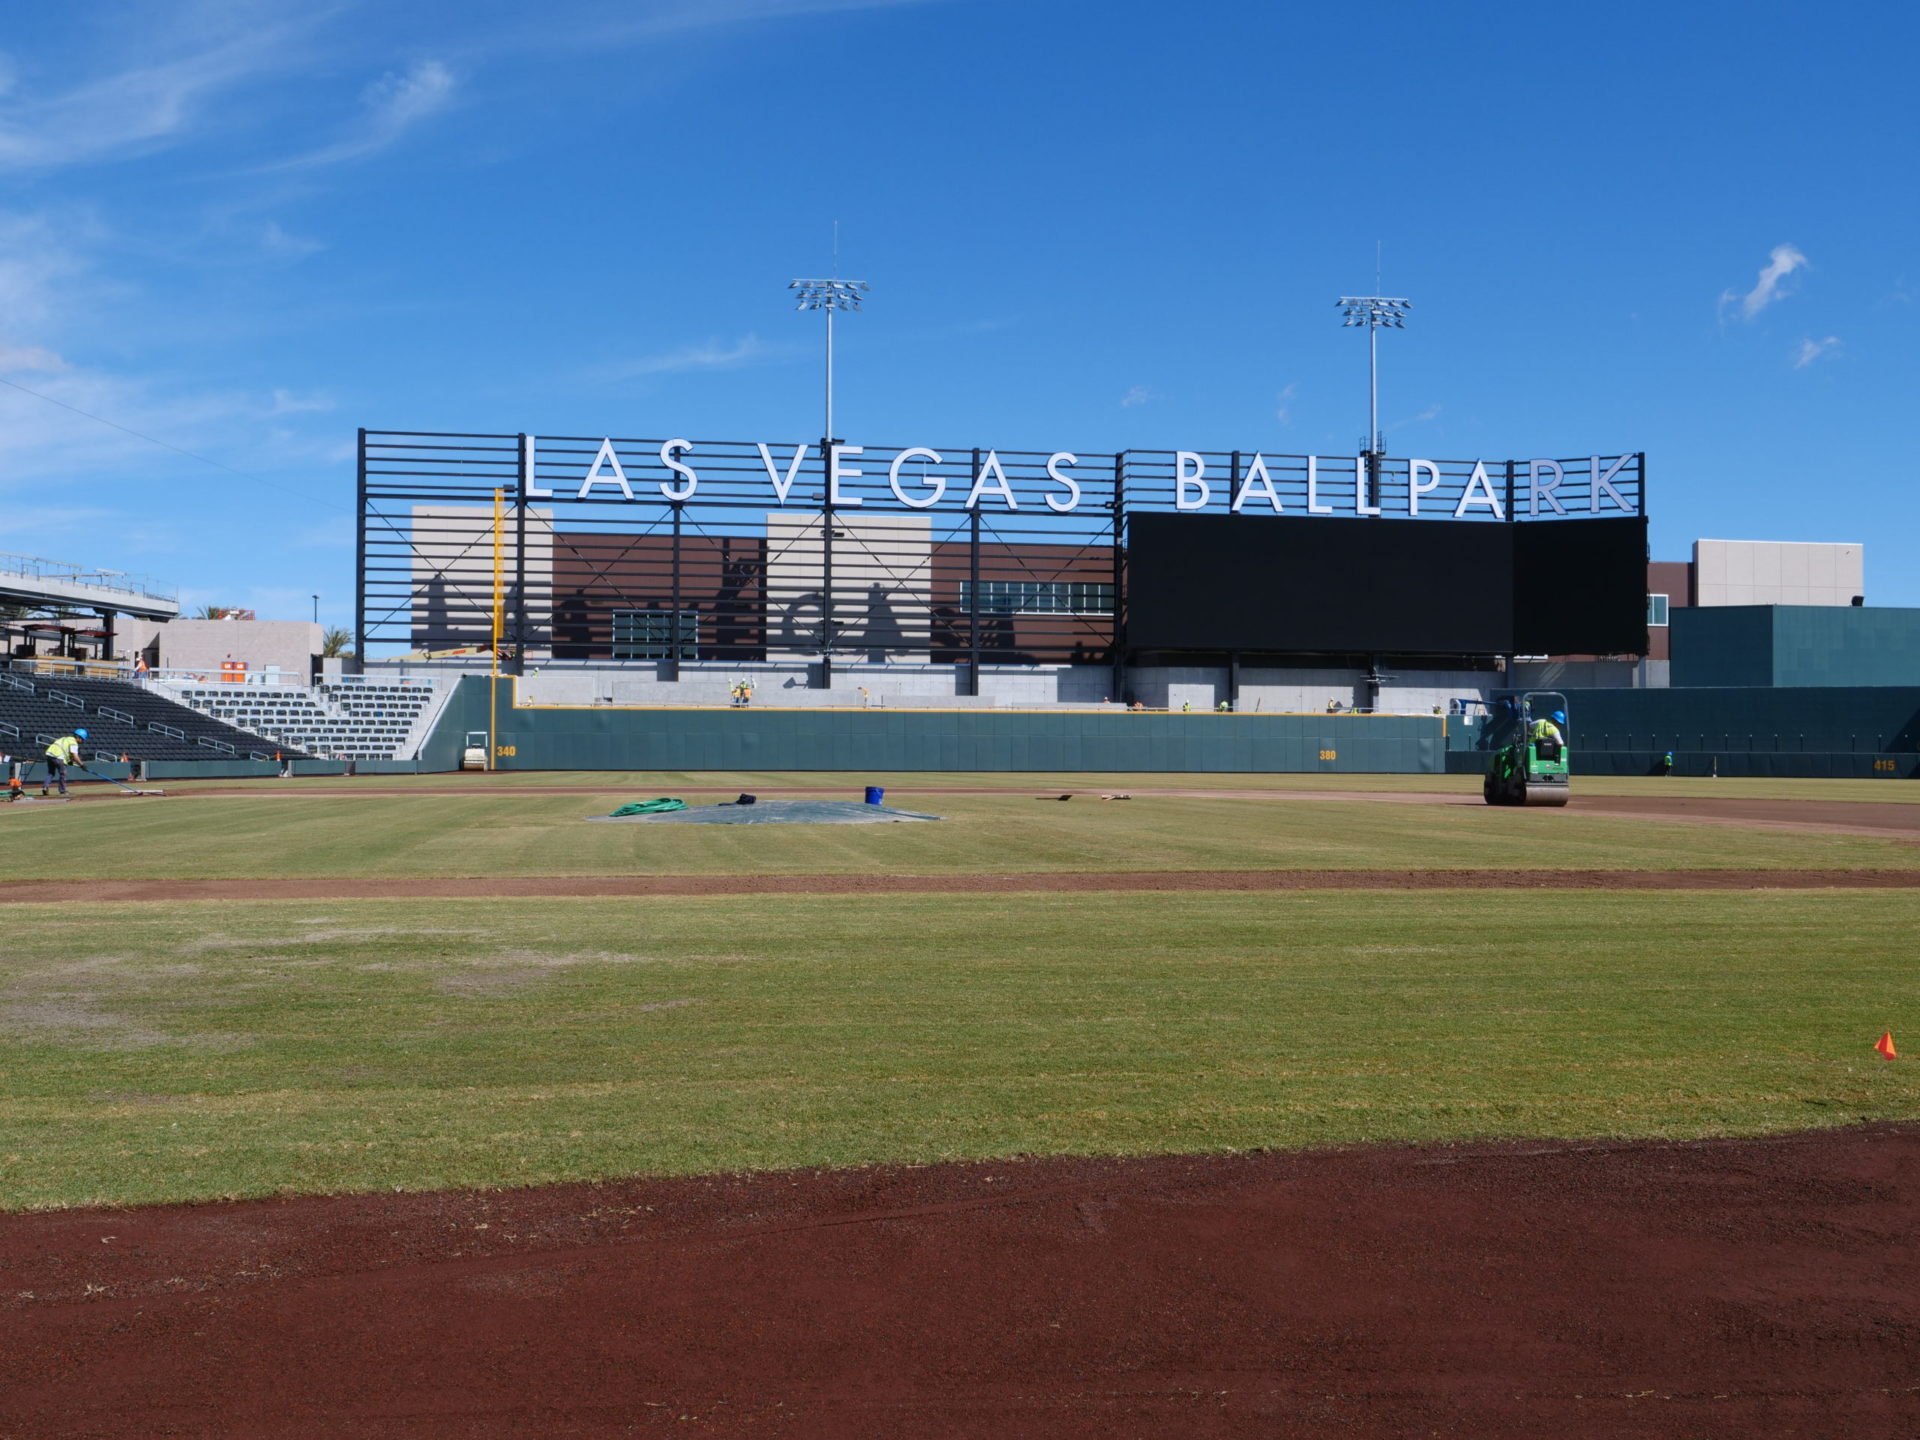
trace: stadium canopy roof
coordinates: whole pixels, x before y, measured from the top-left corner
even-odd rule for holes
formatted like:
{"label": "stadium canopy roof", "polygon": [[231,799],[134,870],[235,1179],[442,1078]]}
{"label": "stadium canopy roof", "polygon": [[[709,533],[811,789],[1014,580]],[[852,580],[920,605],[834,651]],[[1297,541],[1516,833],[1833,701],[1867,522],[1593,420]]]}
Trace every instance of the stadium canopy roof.
{"label": "stadium canopy roof", "polygon": [[26,556],[0,553],[0,603],[85,608],[159,620],[176,619],[179,613],[177,598],[145,577]]}

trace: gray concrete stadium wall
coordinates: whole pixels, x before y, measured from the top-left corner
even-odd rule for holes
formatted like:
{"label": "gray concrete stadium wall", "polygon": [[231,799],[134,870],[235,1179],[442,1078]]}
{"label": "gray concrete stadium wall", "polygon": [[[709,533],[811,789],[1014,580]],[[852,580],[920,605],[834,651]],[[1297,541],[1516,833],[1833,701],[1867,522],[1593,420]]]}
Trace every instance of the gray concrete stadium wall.
{"label": "gray concrete stadium wall", "polygon": [[[1446,764],[1445,722],[1438,716],[1191,714],[1045,712],[726,709],[514,708],[503,682],[495,740],[502,769],[1179,772],[1440,773]],[[469,676],[452,697],[421,757],[423,769],[455,768],[467,734],[487,728],[488,680]]]}
{"label": "gray concrete stadium wall", "polygon": [[1719,607],[1688,607],[1672,612],[1673,682],[1684,687],[1767,686],[1782,688],[1897,687],[1920,685],[1920,608],[1759,605]]}

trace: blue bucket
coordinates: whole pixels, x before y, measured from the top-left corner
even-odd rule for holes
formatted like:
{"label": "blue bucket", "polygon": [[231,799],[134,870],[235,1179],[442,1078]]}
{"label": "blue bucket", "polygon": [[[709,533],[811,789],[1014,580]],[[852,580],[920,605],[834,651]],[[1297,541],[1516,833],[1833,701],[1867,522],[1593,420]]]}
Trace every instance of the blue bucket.
{"label": "blue bucket", "polygon": [[884,787],[868,786],[865,790],[865,804],[877,806],[883,804],[884,792]]}

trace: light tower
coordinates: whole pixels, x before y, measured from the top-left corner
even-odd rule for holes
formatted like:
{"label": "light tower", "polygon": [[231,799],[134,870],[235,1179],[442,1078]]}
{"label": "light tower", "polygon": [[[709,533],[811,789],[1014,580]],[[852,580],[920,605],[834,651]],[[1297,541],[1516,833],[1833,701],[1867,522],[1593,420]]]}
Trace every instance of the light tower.
{"label": "light tower", "polygon": [[788,286],[797,295],[797,310],[824,310],[826,319],[824,431],[822,441],[822,508],[821,523],[822,568],[820,653],[819,671],[823,688],[831,688],[836,634],[834,580],[832,447],[836,440],[833,416],[833,323],[836,310],[860,310],[863,295],[871,289],[865,282],[844,280],[837,277],[837,228],[836,224],[836,275],[828,279],[794,279]]}
{"label": "light tower", "polygon": [[1361,297],[1344,296],[1336,302],[1343,311],[1343,327],[1365,327],[1369,335],[1370,385],[1369,431],[1366,446],[1367,453],[1377,458],[1384,450],[1378,415],[1377,331],[1381,328],[1404,328],[1404,319],[1412,304],[1408,299],[1378,296]]}
{"label": "light tower", "polygon": [[839,310],[858,311],[861,307],[861,298],[870,288],[865,282],[835,279],[793,279],[788,288],[796,293],[798,310],[823,310],[826,316],[825,371],[825,439],[830,442],[836,439],[833,426],[833,329],[834,313]]}

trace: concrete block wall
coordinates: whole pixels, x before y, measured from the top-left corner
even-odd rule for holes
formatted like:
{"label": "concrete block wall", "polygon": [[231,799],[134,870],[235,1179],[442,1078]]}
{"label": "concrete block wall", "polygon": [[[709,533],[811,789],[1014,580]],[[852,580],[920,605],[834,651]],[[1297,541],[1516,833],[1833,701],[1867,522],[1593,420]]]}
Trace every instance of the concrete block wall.
{"label": "concrete block wall", "polygon": [[[835,663],[832,688],[815,688],[813,667],[792,664],[682,665],[679,681],[664,680],[657,664],[607,666],[542,664],[531,667],[518,686],[521,703],[544,706],[726,706],[732,684],[746,678],[755,685],[754,705],[775,708],[980,708],[1040,706],[1125,708],[1109,666],[984,667],[978,696],[962,695],[964,666],[865,666]],[[1239,709],[1249,713],[1324,713],[1332,700],[1346,710],[1368,704],[1364,670],[1354,669],[1241,669]],[[1130,697],[1150,709],[1213,711],[1228,695],[1229,677],[1225,665],[1182,667],[1132,667],[1129,671]],[[1451,700],[1482,697],[1502,682],[1498,673],[1482,671],[1421,671],[1396,669],[1382,686],[1378,709],[1417,714],[1448,709]]]}
{"label": "concrete block wall", "polygon": [[1516,689],[1627,688],[1665,685],[1669,661],[1552,661],[1516,662],[1512,684],[1504,687]]}
{"label": "concrete block wall", "polygon": [[566,667],[542,662],[520,680],[519,693],[523,704],[550,706],[717,706],[729,704],[731,686],[742,678],[754,684],[754,704],[779,708],[943,707],[970,708],[1035,705],[1101,705],[1113,687],[1110,668],[1093,666],[1040,669],[1031,667],[983,668],[978,696],[960,695],[965,673],[963,666],[866,666],[835,663],[831,688],[817,687],[817,666],[793,663],[713,665],[682,663],[679,681],[660,678],[665,666],[654,664]]}
{"label": "concrete block wall", "polygon": [[[1240,676],[1240,710],[1244,713],[1323,713],[1332,699],[1346,707],[1364,706],[1369,702],[1363,669],[1277,670],[1242,669]],[[1380,689],[1376,708],[1385,713],[1428,714],[1437,707],[1444,714],[1453,699],[1482,697],[1502,684],[1502,677],[1494,671],[1424,671],[1392,667]],[[1224,669],[1213,669],[1219,694],[1224,696],[1226,679]]]}

